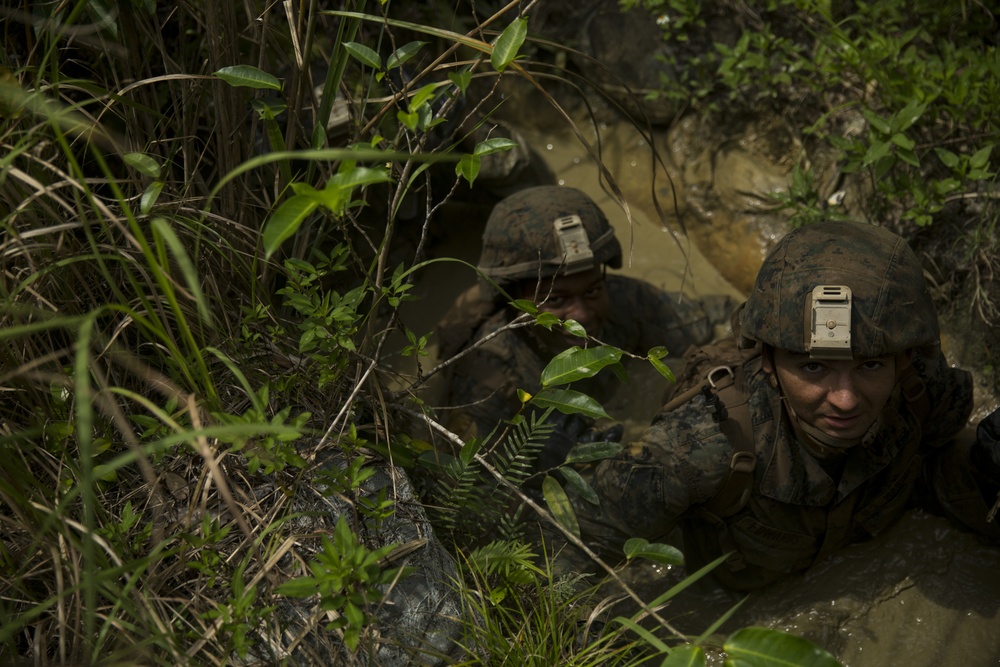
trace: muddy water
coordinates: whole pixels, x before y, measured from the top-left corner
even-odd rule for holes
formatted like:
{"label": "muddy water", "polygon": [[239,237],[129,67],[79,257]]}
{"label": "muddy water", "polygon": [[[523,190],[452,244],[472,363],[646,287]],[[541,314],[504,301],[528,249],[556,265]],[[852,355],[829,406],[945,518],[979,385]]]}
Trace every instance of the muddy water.
{"label": "muddy water", "polygon": [[[751,624],[783,629],[809,638],[833,653],[845,666],[968,667],[1000,664],[1000,550],[952,527],[947,521],[924,513],[913,511],[880,538],[842,550],[805,574],[752,594],[716,637],[721,642],[730,631]],[[628,127],[602,128],[602,157],[630,203],[628,213],[601,187],[598,169],[574,136],[551,131],[551,124],[545,134],[520,127],[562,183],[580,188],[596,199],[614,223],[627,254],[623,274],[640,277],[670,291],[682,291],[690,297],[712,293],[741,294],[725,281],[697,249],[663,223],[650,202],[652,167],[647,143]],[[416,290],[424,298],[404,313],[411,329],[428,332],[455,295],[474,280],[472,273],[452,265],[434,265],[424,272]],[[607,406],[610,413],[627,424],[631,435],[639,431],[655,411],[664,381],[652,371],[633,371],[631,390]],[[697,635],[739,598],[721,590],[704,588],[672,603],[662,614],[686,631]],[[670,587],[683,573],[645,565],[627,569],[627,578],[648,600]],[[462,257],[474,263],[478,254],[480,225],[452,227],[434,254]],[[665,213],[671,215],[670,187],[662,170],[655,180]]]}

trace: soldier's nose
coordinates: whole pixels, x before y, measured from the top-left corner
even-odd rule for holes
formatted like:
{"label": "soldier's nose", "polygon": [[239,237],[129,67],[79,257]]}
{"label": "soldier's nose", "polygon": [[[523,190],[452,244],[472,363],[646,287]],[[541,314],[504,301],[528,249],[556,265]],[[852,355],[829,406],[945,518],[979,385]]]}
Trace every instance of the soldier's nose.
{"label": "soldier's nose", "polygon": [[858,391],[854,384],[850,378],[837,376],[827,392],[827,400],[840,411],[845,412],[850,412],[857,408],[860,402]]}

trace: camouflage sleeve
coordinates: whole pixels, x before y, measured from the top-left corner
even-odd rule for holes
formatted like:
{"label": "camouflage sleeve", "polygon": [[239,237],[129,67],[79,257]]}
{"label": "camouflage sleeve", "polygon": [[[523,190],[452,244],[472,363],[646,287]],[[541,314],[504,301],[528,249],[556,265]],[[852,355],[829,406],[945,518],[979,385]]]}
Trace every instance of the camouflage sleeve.
{"label": "camouflage sleeve", "polygon": [[615,344],[635,354],[646,354],[652,347],[665,346],[672,355],[679,356],[690,346],[705,344],[714,339],[716,326],[728,323],[729,315],[737,303],[732,298],[722,295],[712,295],[699,300],[681,294],[665,292],[644,281],[618,276],[608,276],[607,285],[612,309],[609,319],[610,331],[616,340]]}
{"label": "camouflage sleeve", "polygon": [[997,488],[975,468],[972,454],[977,443],[976,432],[967,425],[973,402],[972,376],[966,371],[949,366],[941,353],[930,359],[919,355],[914,358],[914,366],[924,380],[930,400],[930,412],[923,421],[923,442],[931,447],[926,456],[922,478],[915,492],[915,498],[928,509],[948,516],[951,520],[996,542],[1000,542],[1000,527],[995,520],[987,522],[991,505],[995,500]]}
{"label": "camouflage sleeve", "polygon": [[505,368],[500,359],[491,354],[477,350],[460,359],[451,376],[446,402],[448,406],[445,425],[464,440],[474,437],[483,439],[502,421],[512,418],[521,406],[516,394],[517,388],[511,377],[511,369]]}
{"label": "camouflage sleeve", "polygon": [[925,444],[936,446],[947,441],[965,428],[973,407],[973,392],[971,374],[963,369],[950,367],[942,353],[930,357],[917,353],[911,362],[924,382],[930,401],[930,413],[923,419],[923,439]]}
{"label": "camouflage sleeve", "polygon": [[672,412],[659,415],[639,439],[614,458],[601,462],[585,473],[600,499],[600,505],[573,500],[584,538],[608,556],[621,557],[624,541],[632,537],[642,537],[651,541],[663,540],[692,506],[709,500],[721,484],[731,452],[729,440],[708,416],[702,399],[698,397]]}

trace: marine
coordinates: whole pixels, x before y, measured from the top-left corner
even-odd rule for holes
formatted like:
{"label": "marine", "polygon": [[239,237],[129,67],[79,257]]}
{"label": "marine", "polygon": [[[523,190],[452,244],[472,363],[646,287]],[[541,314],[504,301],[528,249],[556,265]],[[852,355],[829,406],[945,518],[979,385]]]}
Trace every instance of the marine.
{"label": "marine", "polygon": [[[728,296],[712,295],[700,301],[665,292],[644,281],[606,272],[622,266],[622,248],[604,213],[590,197],[578,189],[562,186],[539,186],[521,190],[500,201],[491,212],[483,233],[483,247],[477,267],[484,278],[459,297],[437,329],[442,360],[458,357],[448,372],[445,425],[465,441],[472,437],[483,439],[522,410],[518,390],[537,393],[542,370],[556,354],[574,345],[586,348],[593,341],[573,335],[564,327],[525,326],[509,328],[519,312],[507,304],[510,299],[529,299],[562,320],[574,320],[584,327],[590,337],[637,355],[646,355],[653,347],[664,346],[677,357],[692,345],[707,343],[715,336],[715,325],[726,321],[735,302]],[[538,467],[543,470],[562,463],[568,449],[585,439],[620,437],[620,428],[598,433],[591,419],[554,413],[555,431],[539,455]],[[573,386],[602,402],[624,387],[613,375],[603,374]]]}
{"label": "marine", "polygon": [[584,540],[608,558],[621,557],[623,541],[633,536],[663,542],[677,528],[689,571],[728,554],[728,559],[713,572],[720,583],[735,590],[753,589],[806,569],[838,548],[883,533],[910,505],[922,506],[996,541],[1000,531],[989,510],[1000,487],[1000,411],[985,419],[976,434],[966,427],[972,408],[972,384],[969,372],[949,366],[941,352],[938,319],[917,257],[898,235],[871,224],[825,221],[795,229],[780,240],[761,265],[752,293],[733,315],[733,337],[692,353],[676,397],[659,411],[646,431],[614,458],[581,468],[601,501],[595,506],[569,490]]}

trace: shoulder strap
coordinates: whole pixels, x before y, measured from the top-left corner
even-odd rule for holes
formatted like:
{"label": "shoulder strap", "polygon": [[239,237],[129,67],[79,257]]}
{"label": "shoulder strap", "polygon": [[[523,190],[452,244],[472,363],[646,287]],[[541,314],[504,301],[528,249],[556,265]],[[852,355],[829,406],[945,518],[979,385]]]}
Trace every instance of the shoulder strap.
{"label": "shoulder strap", "polygon": [[[719,367],[710,372],[707,379],[713,385],[718,400],[727,414],[718,416],[724,417],[720,423],[720,428],[733,447],[726,476],[715,495],[703,505],[702,512],[721,518],[735,514],[747,503],[752,488],[753,476],[756,460],[749,404],[749,391],[744,380],[742,365],[734,368]],[[715,379],[721,371],[727,372],[719,380]]]}
{"label": "shoulder strap", "polygon": [[[754,358],[759,352],[738,349],[735,345],[722,344],[690,349],[686,352],[687,366],[678,384],[689,384],[700,375],[700,379],[685,389],[681,386],[676,387],[674,395],[661,411],[668,412],[688,402],[698,395],[705,396],[706,407],[733,447],[726,475],[714,496],[701,506],[700,511],[704,518],[715,524],[740,510],[746,503],[752,490],[753,472],[756,462],[749,404],[749,390],[746,384],[743,368],[744,363]],[[703,369],[711,364],[707,372]]]}

